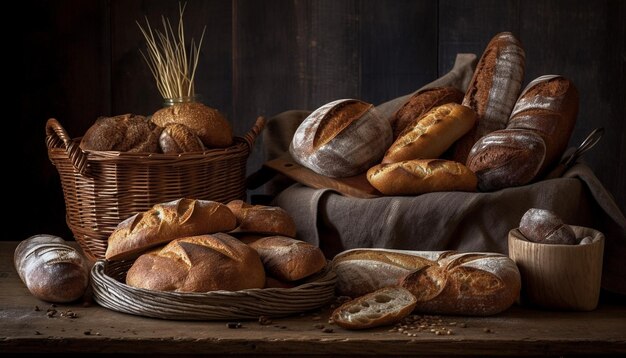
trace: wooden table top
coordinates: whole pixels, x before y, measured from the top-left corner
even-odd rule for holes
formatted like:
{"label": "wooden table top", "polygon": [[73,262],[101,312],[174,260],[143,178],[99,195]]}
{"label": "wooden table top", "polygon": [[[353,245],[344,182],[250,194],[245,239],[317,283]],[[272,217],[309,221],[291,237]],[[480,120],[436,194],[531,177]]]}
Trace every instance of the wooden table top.
{"label": "wooden table top", "polygon": [[[500,355],[605,355],[626,354],[626,307],[624,303],[606,300],[593,312],[555,312],[515,306],[502,314],[485,318],[442,316],[433,328],[444,332],[442,325],[453,332],[449,335],[413,330],[411,334],[389,331],[394,327],[384,327],[361,331],[349,331],[327,323],[330,312],[328,307],[287,318],[272,318],[271,324],[263,325],[256,321],[241,321],[242,328],[229,329],[226,322],[204,322],[170,321],[134,316],[116,312],[91,304],[77,303],[56,305],[54,316],[48,317],[47,310],[52,306],[33,297],[20,280],[13,266],[13,252],[18,242],[0,242],[0,352],[56,352],[174,354],[180,355],[237,353],[241,354],[294,356],[299,354],[320,355],[427,355]],[[77,318],[68,317],[68,311],[75,313]]]}

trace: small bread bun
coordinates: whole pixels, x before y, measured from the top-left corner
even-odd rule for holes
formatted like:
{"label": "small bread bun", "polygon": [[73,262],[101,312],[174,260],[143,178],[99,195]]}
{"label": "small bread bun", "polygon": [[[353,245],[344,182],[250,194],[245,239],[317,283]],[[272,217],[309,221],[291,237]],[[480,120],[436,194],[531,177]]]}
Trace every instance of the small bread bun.
{"label": "small bread bun", "polygon": [[178,123],[183,124],[189,128],[194,134],[198,136],[205,146],[209,148],[213,148],[226,147],[232,145],[233,140],[232,129],[230,125],[223,115],[217,110],[196,102],[186,102],[163,108],[153,114],[151,119],[157,126],[164,127],[171,123]]}
{"label": "small bread bun", "polygon": [[234,200],[226,204],[237,219],[237,232],[250,234],[254,233],[258,234],[277,235],[285,236],[293,238],[296,236],[296,226],[290,215],[283,209],[279,207],[247,204],[241,200]]}
{"label": "small bread bun", "polygon": [[565,224],[557,214],[551,211],[542,209],[530,208],[523,216],[520,222],[519,230],[529,241],[548,244],[564,244],[573,245],[578,243],[574,232],[570,226]]}
{"label": "small bread bun", "polygon": [[202,142],[189,128],[182,124],[176,123],[168,124],[162,132],[159,138],[159,144],[163,153],[167,154],[174,153],[195,152],[204,151],[204,146]]}

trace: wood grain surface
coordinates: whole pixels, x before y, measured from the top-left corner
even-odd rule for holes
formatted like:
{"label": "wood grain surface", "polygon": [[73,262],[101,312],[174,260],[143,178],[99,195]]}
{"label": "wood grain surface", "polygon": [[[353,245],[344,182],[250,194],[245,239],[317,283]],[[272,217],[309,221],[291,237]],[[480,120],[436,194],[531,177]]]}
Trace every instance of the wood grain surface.
{"label": "wood grain surface", "polygon": [[[109,353],[175,354],[180,355],[205,354],[243,354],[285,356],[311,355],[316,356],[341,355],[359,356],[376,354],[383,356],[402,355],[406,356],[475,355],[485,356],[544,355],[553,356],[626,354],[626,306],[606,302],[593,312],[557,312],[537,310],[515,306],[501,315],[481,318],[446,316],[432,327],[444,326],[452,330],[453,335],[436,335],[431,332],[421,332],[412,337],[398,332],[389,332],[390,326],[361,331],[348,331],[327,323],[331,312],[329,308],[304,313],[287,318],[273,319],[270,324],[262,325],[254,320],[241,322],[242,328],[229,329],[226,322],[194,322],[161,320],[128,315],[111,311],[93,304],[78,303],[53,306],[32,297],[13,268],[12,255],[18,242],[0,242],[0,351],[4,353],[18,352]],[[320,324],[333,331],[328,333],[314,326]],[[76,313],[76,318],[65,317],[69,311]],[[48,309],[57,311],[49,318]]]}
{"label": "wood grain surface", "polygon": [[[225,112],[239,136],[248,130],[258,115],[272,116],[289,109],[314,109],[326,102],[343,97],[356,97],[377,104],[414,90],[449,70],[458,52],[472,52],[480,55],[491,38],[499,31],[513,31],[526,47],[527,61],[525,83],[542,74],[560,73],[572,79],[580,91],[580,113],[570,145],[576,145],[595,127],[606,127],[604,139],[583,157],[615,198],[622,211],[626,211],[626,133],[624,126],[626,87],[626,2],[619,0],[543,0],[531,1],[509,0],[419,0],[379,1],[371,0],[303,1],[188,0],[186,22],[188,35],[196,37],[206,24],[207,31],[200,59],[197,86],[206,103]],[[11,225],[2,240],[21,239],[44,232],[72,237],[64,222],[64,203],[56,169],[49,164],[44,144],[44,123],[50,117],[57,117],[73,137],[81,136],[98,116],[133,112],[150,115],[162,102],[138,51],[143,43],[135,21],[147,16],[155,26],[163,15],[175,21],[179,3],[167,0],[93,1],[30,1],[18,2],[23,14],[28,12],[17,31],[24,50],[17,65],[22,74],[18,119],[14,121],[20,140],[14,158],[20,158],[19,169],[11,178],[17,187],[25,187],[15,212],[31,212],[35,220],[29,225]],[[249,162],[249,172],[259,169],[264,161],[260,140]]]}

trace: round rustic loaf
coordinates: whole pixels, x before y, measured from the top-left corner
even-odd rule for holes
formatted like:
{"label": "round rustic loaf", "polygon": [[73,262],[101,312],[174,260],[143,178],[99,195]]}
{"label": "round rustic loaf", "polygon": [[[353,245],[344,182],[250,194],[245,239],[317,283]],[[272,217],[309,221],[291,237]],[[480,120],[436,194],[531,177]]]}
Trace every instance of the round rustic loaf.
{"label": "round rustic loaf", "polygon": [[283,209],[279,207],[258,205],[250,205],[241,200],[235,200],[228,203],[227,206],[237,219],[237,232],[287,236],[292,238],[296,236],[296,227],[295,223],[289,214]]}
{"label": "round rustic loaf", "polygon": [[167,125],[163,130],[159,138],[159,144],[163,153],[168,154],[173,153],[196,152],[205,150],[202,142],[189,128],[182,124],[177,123],[173,123]]}
{"label": "round rustic loaf", "polygon": [[167,124],[174,123],[184,124],[200,139],[207,148],[213,148],[226,147],[231,145],[233,141],[232,129],[230,125],[223,115],[217,110],[209,107],[201,103],[193,102],[186,102],[163,108],[154,113],[151,118],[152,122],[161,127],[165,127]]}
{"label": "round rustic loaf", "polygon": [[326,266],[326,260],[324,255],[319,248],[303,241],[281,236],[271,236],[255,240],[248,245],[258,252],[268,275],[282,281],[294,281],[302,279],[320,271]]}
{"label": "round rustic loaf", "polygon": [[80,148],[84,150],[155,153],[159,151],[158,141],[162,128],[155,125],[143,116],[129,114],[119,115],[119,116],[99,118],[87,131],[80,142]]}
{"label": "round rustic loaf", "polygon": [[386,150],[392,142],[392,131],[388,120],[381,117],[372,105],[355,99],[341,99],[324,105],[313,112],[300,124],[293,137],[289,150],[294,160],[317,173],[331,177],[344,177],[356,175],[366,171],[370,167],[381,160]]}
{"label": "round rustic loaf", "polygon": [[525,185],[535,178],[543,164],[546,151],[546,147],[541,136],[531,131],[518,129],[506,129],[493,132],[479,140],[472,148],[467,161],[467,167],[476,174],[478,181],[478,188],[482,191],[491,191],[509,187]]}
{"label": "round rustic loaf", "polygon": [[570,226],[565,224],[557,214],[549,210],[534,208],[530,208],[522,217],[519,227],[520,232],[530,241],[548,244],[563,244],[574,245],[578,243],[574,232]]}
{"label": "round rustic loaf", "polygon": [[211,235],[205,235],[176,239],[164,247],[142,255],[136,259],[126,276],[126,283],[131,286],[145,289],[161,291],[194,292],[204,292],[220,290],[234,291],[255,288],[263,288],[265,281],[265,272],[257,252],[245,244],[226,234],[219,233]]}

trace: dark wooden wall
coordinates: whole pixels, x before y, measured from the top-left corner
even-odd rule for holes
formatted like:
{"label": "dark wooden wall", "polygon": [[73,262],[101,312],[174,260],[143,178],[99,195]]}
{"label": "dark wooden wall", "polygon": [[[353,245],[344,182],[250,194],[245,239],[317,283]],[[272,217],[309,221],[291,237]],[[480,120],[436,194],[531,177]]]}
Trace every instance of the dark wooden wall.
{"label": "dark wooden wall", "polygon": [[[197,91],[202,94],[204,102],[226,113],[238,135],[247,131],[257,115],[271,115],[290,109],[313,109],[336,98],[354,97],[377,103],[408,93],[449,70],[457,52],[472,52],[480,55],[491,36],[501,31],[512,31],[522,40],[527,54],[526,83],[541,74],[558,73],[571,78],[577,84],[581,97],[579,118],[571,144],[577,144],[595,127],[605,127],[607,131],[601,143],[585,156],[603,183],[615,196],[622,210],[626,212],[626,65],[625,1],[616,0],[529,0],[393,0],[278,0],[266,1],[244,0],[188,0],[185,22],[188,36],[199,37],[203,26],[207,26],[198,72]],[[3,239],[18,240],[33,234],[46,232],[71,237],[64,223],[64,205],[58,175],[48,160],[44,140],[44,123],[48,117],[57,117],[72,136],[81,136],[97,116],[132,112],[149,115],[162,105],[148,69],[138,51],[144,44],[135,21],[143,22],[146,15],[155,26],[163,15],[176,20],[178,1],[136,0],[52,1],[20,1],[24,16],[18,30],[23,49],[18,67],[22,76],[18,130],[22,139],[18,154],[20,171],[12,178],[20,188],[15,220],[20,223],[27,214],[29,225],[9,225],[9,233]],[[263,161],[258,146],[250,161],[250,170],[258,169]]]}

